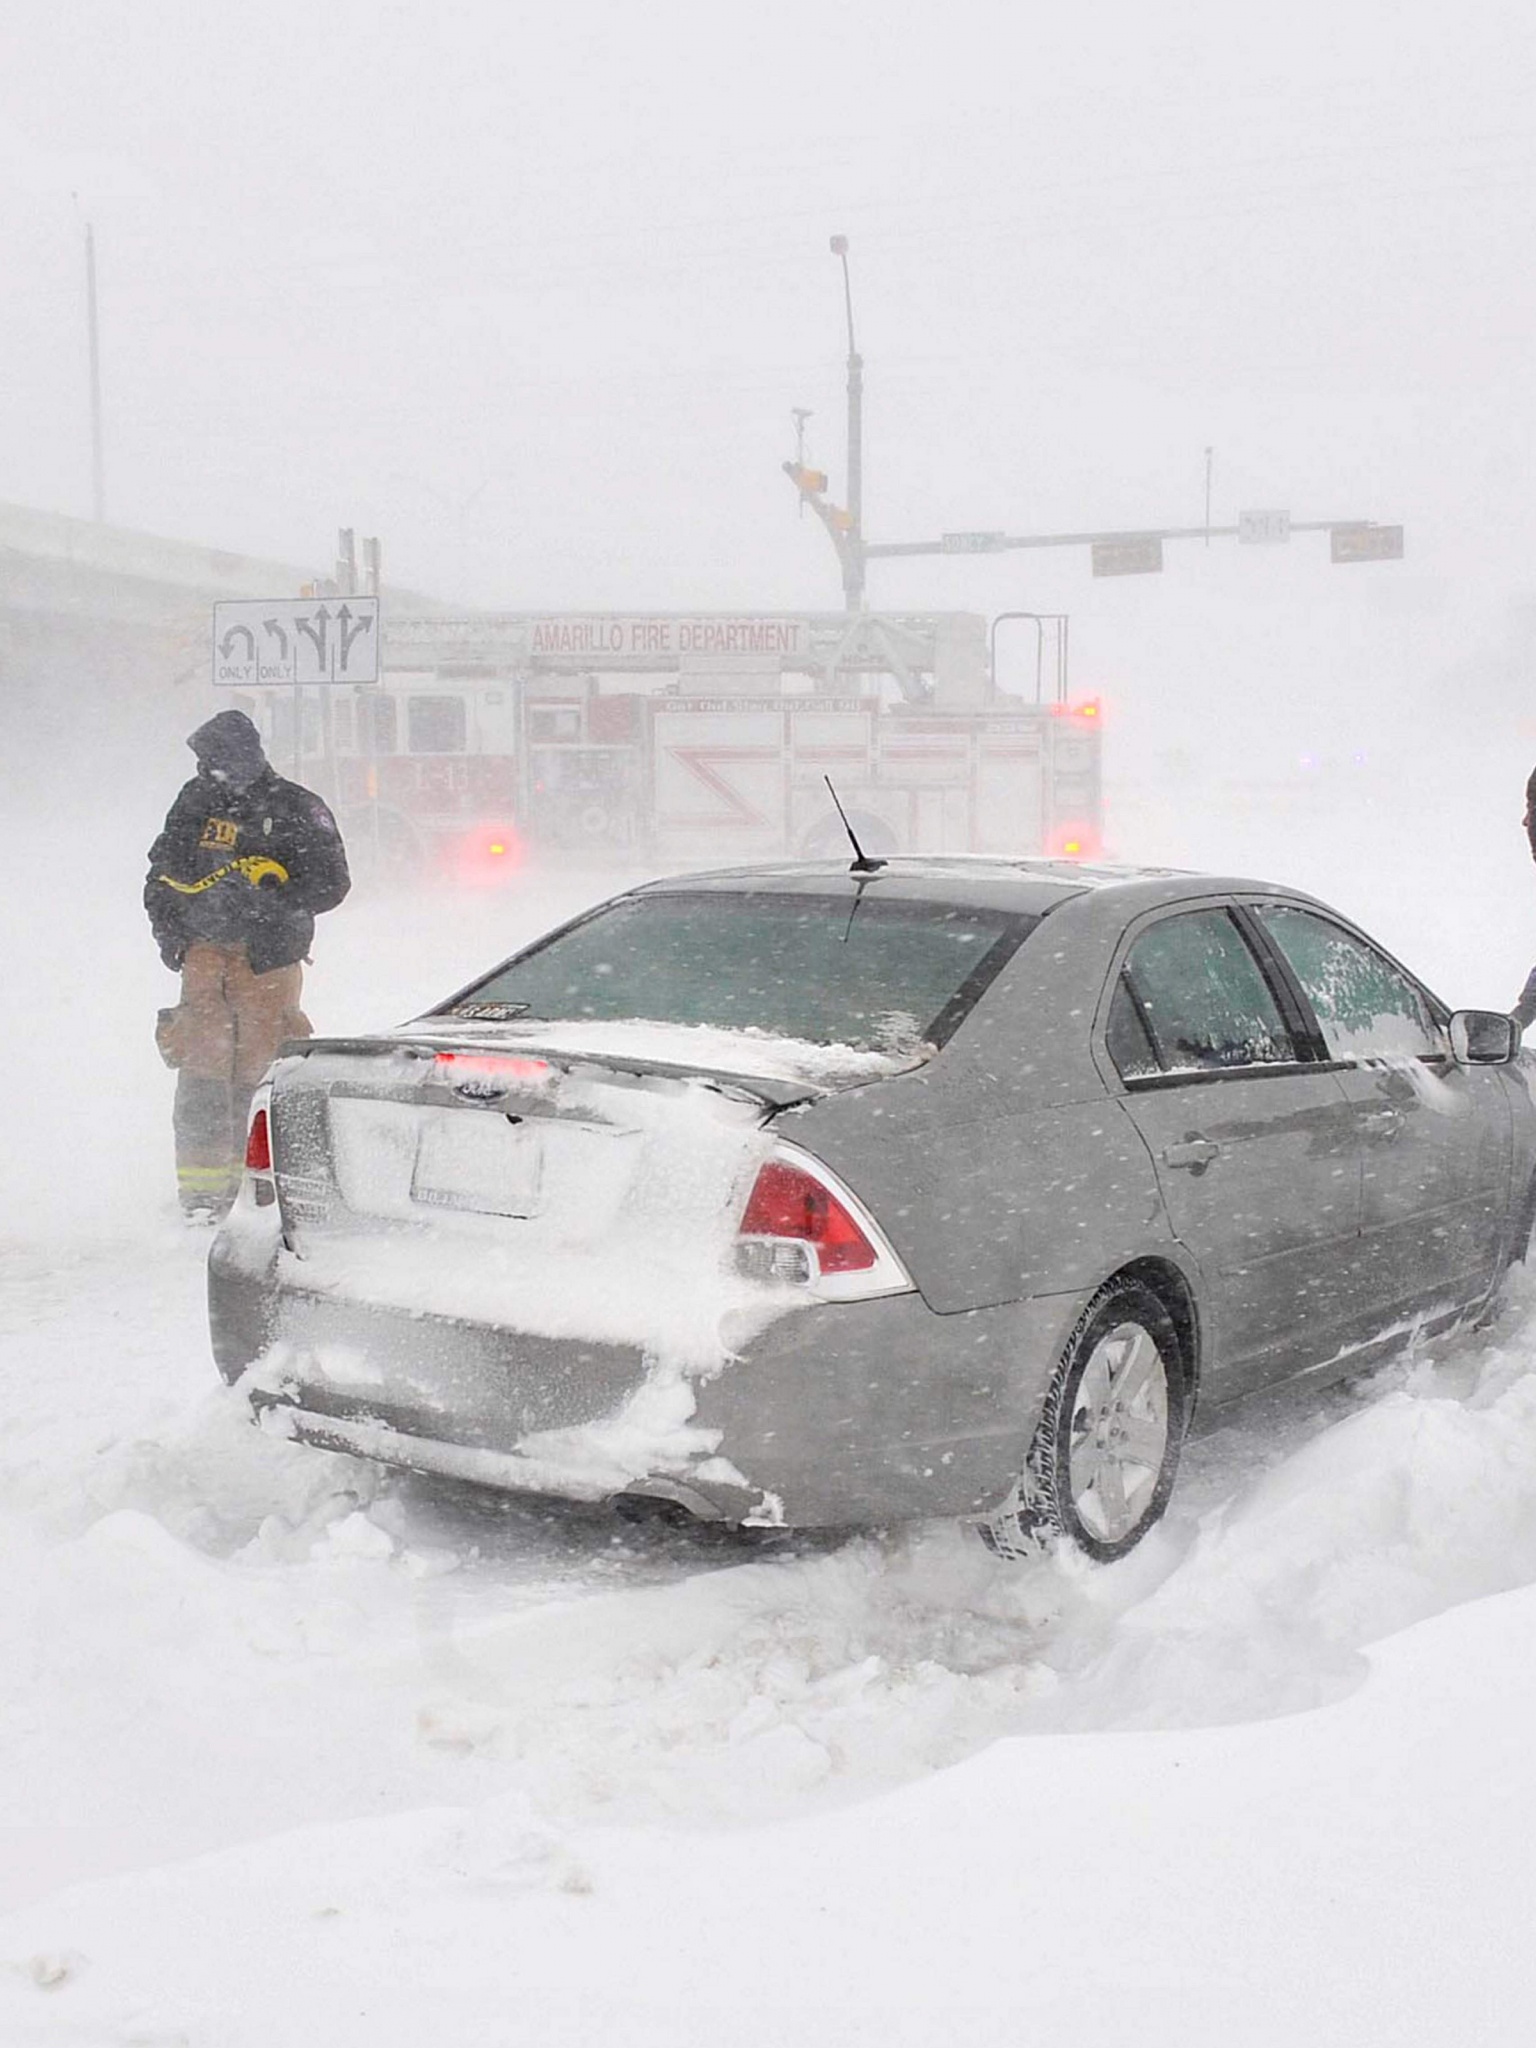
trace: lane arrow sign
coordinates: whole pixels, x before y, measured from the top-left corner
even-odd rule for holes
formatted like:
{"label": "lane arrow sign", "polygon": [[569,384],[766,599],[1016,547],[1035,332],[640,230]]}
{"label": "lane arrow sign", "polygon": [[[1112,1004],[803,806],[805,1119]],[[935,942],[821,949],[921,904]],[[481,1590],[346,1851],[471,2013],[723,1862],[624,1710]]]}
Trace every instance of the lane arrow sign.
{"label": "lane arrow sign", "polygon": [[295,597],[274,596],[220,600],[214,604],[210,644],[211,680],[216,688],[296,688],[377,683],[380,671],[382,628],[377,597],[370,594],[332,592],[323,599],[314,591]]}
{"label": "lane arrow sign", "polygon": [[331,616],[326,607],[322,604],[314,614],[319,628],[307,617],[294,619],[295,630],[310,639],[315,647],[321,672],[328,672],[327,647],[329,621]]}
{"label": "lane arrow sign", "polygon": [[337,615],[341,638],[340,667],[344,672],[347,668],[352,643],[363,634],[372,631],[375,622],[371,616],[366,616],[353,623],[350,607],[343,603]]}

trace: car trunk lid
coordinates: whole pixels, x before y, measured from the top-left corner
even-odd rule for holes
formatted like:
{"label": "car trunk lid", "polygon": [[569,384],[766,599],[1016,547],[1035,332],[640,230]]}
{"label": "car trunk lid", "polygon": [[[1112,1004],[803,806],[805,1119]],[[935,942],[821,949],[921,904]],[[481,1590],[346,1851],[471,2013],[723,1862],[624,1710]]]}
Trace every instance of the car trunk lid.
{"label": "car trunk lid", "polygon": [[[318,1039],[288,1047],[275,1072],[272,1102],[273,1159],[290,1285],[366,1304],[561,1337],[632,1344],[695,1369],[721,1359],[720,1319],[762,1295],[736,1271],[730,1254],[743,1201],[772,1140],[765,1128],[783,1109],[813,1100],[833,1084],[783,1070],[795,1061],[751,1044],[727,1067],[728,1045],[712,1044],[713,1065],[666,1058],[652,1048],[599,1050],[558,1037],[496,1034],[410,1031],[377,1038]],[[860,1076],[896,1064],[883,1056],[858,1055]],[[825,1049],[799,1048],[802,1064]]]}

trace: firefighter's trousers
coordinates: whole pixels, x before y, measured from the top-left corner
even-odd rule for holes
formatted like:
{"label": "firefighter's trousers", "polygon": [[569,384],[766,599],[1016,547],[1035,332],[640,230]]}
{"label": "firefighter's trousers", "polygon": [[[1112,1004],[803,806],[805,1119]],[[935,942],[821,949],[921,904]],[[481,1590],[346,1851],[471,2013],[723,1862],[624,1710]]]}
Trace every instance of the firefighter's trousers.
{"label": "firefighter's trousers", "polygon": [[253,1090],[285,1038],[308,1035],[310,1028],[299,1007],[303,968],[298,963],[261,974],[252,973],[243,946],[193,944],[184,958],[180,1007],[162,1018],[162,1049],[179,1071],[174,1112],[178,1190],[184,1211],[222,1213],[237,1192],[244,1157],[247,1118]]}

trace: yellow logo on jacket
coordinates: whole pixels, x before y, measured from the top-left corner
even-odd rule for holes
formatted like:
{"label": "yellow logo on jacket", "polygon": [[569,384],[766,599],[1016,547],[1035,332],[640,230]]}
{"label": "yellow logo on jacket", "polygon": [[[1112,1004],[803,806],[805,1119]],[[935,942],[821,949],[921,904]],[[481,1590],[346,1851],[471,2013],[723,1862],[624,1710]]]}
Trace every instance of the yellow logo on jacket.
{"label": "yellow logo on jacket", "polygon": [[237,822],[225,818],[209,817],[205,822],[198,849],[216,852],[226,852],[232,850],[238,842],[240,828]]}

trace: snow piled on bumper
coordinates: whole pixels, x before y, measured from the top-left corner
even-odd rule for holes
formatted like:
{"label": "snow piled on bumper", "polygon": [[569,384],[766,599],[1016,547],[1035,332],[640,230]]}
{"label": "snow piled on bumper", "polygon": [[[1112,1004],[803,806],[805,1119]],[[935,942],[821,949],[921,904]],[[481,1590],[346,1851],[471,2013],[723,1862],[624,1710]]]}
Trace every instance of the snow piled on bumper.
{"label": "snow piled on bumper", "polygon": [[[391,1101],[348,1100],[346,1124],[370,1174],[349,1171],[342,1146],[342,1185],[365,1181],[378,1215],[303,1233],[295,1250],[277,1249],[273,1274],[279,1294],[326,1305],[339,1340],[302,1348],[280,1337],[241,1380],[245,1396],[270,1395],[304,1409],[306,1385],[376,1401],[385,1420],[392,1396],[444,1414],[444,1436],[454,1438],[448,1397],[409,1361],[387,1363],[345,1336],[348,1307],[441,1321],[434,1341],[451,1347],[453,1326],[563,1343],[621,1347],[637,1356],[637,1383],[606,1416],[509,1437],[503,1449],[475,1451],[433,1442],[430,1424],[417,1427],[417,1441],[360,1420],[344,1429],[326,1424],[325,1439],[377,1456],[506,1487],[578,1500],[601,1500],[649,1478],[685,1479],[703,1464],[714,1482],[741,1489],[741,1512],[773,1519],[768,1497],[720,1453],[720,1432],[694,1426],[695,1383],[731,1367],[741,1347],[774,1320],[807,1304],[789,1289],[748,1280],[732,1270],[737,1225],[752,1179],[773,1148],[759,1111],[690,1079],[651,1089],[616,1088],[599,1079],[559,1075],[549,1096],[564,1117],[592,1119],[554,1132],[586,1143],[566,1143],[543,1212],[525,1219],[454,1213],[425,1228],[408,1192],[416,1129]],[[244,1238],[273,1244],[273,1215],[241,1199],[220,1241],[235,1257]],[[283,1428],[284,1410],[268,1409],[268,1426]],[[312,1425],[302,1414],[291,1425],[299,1434]],[[483,1363],[478,1370],[500,1376],[506,1367]]]}

